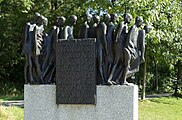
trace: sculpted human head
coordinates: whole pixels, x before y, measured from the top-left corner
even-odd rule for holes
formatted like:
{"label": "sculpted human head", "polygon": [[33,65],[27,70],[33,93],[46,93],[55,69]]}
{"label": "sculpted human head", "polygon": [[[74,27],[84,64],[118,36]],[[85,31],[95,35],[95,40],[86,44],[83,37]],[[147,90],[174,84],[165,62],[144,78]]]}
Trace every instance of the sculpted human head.
{"label": "sculpted human head", "polygon": [[90,23],[92,19],[92,15],[88,13],[86,13],[86,16],[85,20]]}
{"label": "sculpted human head", "polygon": [[43,25],[45,21],[45,20],[44,16],[40,15],[41,16],[38,16],[36,23],[38,26]]}
{"label": "sculpted human head", "polygon": [[140,15],[140,17],[137,16],[135,20],[135,24],[138,28],[139,27],[143,24],[143,19]]}
{"label": "sculpted human head", "polygon": [[132,19],[132,15],[128,13],[125,13],[124,16],[124,22],[126,23],[130,23]]}
{"label": "sculpted human head", "polygon": [[95,23],[99,23],[100,21],[100,17],[98,15],[94,15],[93,18],[93,22]]}
{"label": "sculpted human head", "polygon": [[148,25],[145,25],[144,28],[145,32],[148,33],[152,30],[152,26]]}
{"label": "sculpted human head", "polygon": [[111,16],[109,14],[105,14],[104,17],[104,21],[105,23],[109,23],[111,19]]}
{"label": "sculpted human head", "polygon": [[72,26],[76,24],[77,20],[77,16],[73,15],[71,15],[70,18],[70,25]]}
{"label": "sculpted human head", "polygon": [[37,22],[38,19],[41,15],[37,12],[36,12],[33,18],[33,22],[32,20],[33,23]]}
{"label": "sculpted human head", "polygon": [[115,14],[110,14],[111,18],[112,23],[113,22],[116,21],[117,17],[117,15]]}
{"label": "sculpted human head", "polygon": [[60,27],[64,26],[65,20],[66,22],[66,18],[63,16],[59,16],[58,18],[57,16],[56,22],[56,26]]}

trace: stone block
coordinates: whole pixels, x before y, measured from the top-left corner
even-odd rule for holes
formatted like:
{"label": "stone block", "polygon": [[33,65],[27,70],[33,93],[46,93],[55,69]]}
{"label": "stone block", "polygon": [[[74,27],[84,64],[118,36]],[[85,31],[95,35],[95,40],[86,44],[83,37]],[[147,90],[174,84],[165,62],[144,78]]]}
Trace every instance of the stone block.
{"label": "stone block", "polygon": [[80,104],[61,104],[57,105],[56,102],[56,86],[54,85],[25,85],[24,88],[24,116],[25,120],[138,120],[138,87],[136,86],[115,85],[111,86],[103,86],[97,85],[97,96],[96,105]]}

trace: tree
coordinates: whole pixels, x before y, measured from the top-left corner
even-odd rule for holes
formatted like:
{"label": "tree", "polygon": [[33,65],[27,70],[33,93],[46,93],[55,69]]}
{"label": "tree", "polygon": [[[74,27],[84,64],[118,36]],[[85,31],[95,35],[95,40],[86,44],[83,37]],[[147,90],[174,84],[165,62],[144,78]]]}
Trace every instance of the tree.
{"label": "tree", "polygon": [[[10,86],[10,82],[13,87],[16,87],[15,84],[21,84],[20,89],[24,88],[23,87],[23,71],[24,57],[21,53],[22,49],[24,29],[26,22],[30,21],[35,12],[39,12],[45,16],[49,19],[49,26],[45,28],[47,32],[53,24],[55,20],[56,16],[65,16],[67,19],[70,15],[74,14],[78,16],[78,21],[77,28],[83,21],[83,17],[85,12],[89,11],[101,15],[106,12],[109,13],[115,13],[119,16],[117,22],[122,22],[122,15],[127,12],[132,14],[133,18],[137,16],[143,16],[145,24],[149,24],[153,26],[153,31],[147,36],[146,43],[146,62],[144,66],[146,66],[146,76],[141,77],[146,79],[146,91],[154,90],[158,91],[162,90],[163,91],[169,89],[172,79],[177,76],[177,71],[181,73],[181,65],[176,63],[181,62],[182,58],[182,45],[181,41],[182,35],[182,24],[181,20],[182,14],[182,4],[180,0],[144,0],[146,1],[138,0],[114,0],[116,1],[106,0],[102,1],[98,0],[81,0],[77,1],[73,0],[56,0],[56,9],[51,9],[51,0],[0,0],[0,32],[1,30],[0,39],[0,78],[1,82],[0,87],[1,91],[7,91],[9,87],[4,87],[5,85]],[[179,81],[182,78],[178,76]],[[132,25],[134,20],[129,24]],[[79,31],[75,31],[76,34]]]}

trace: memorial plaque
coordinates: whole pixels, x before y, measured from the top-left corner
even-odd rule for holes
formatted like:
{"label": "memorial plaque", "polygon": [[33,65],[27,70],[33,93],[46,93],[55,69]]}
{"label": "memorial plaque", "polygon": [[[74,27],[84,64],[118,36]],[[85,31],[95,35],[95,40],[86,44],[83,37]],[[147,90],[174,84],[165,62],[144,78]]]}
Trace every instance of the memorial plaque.
{"label": "memorial plaque", "polygon": [[96,98],[96,67],[95,46],[95,39],[76,39],[72,40],[58,40],[56,54],[56,103],[59,104],[95,104]]}

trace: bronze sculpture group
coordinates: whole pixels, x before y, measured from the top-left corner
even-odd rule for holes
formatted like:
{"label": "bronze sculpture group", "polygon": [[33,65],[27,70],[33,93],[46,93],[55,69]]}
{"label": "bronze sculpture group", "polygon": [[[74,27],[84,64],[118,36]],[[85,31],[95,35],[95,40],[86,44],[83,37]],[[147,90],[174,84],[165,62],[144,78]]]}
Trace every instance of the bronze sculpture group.
{"label": "bronze sculpture group", "polygon": [[[78,35],[78,39],[92,38],[96,38],[96,46],[97,80],[97,84],[108,85],[129,85],[129,83],[125,80],[133,74],[139,71],[139,67],[140,63],[144,62],[145,42],[145,34],[151,30],[151,26],[145,26],[143,30],[138,28],[144,23],[142,17],[136,17],[135,23],[132,27],[128,29],[128,24],[132,21],[132,16],[128,13],[124,15],[124,20],[115,27],[114,23],[117,16],[114,14],[105,14],[102,22],[99,16],[97,15],[86,14],[85,21],[80,27]],[[23,49],[23,51],[26,57],[26,61],[24,69],[25,83],[36,84],[48,84],[55,83],[56,65],[56,44],[58,39],[65,39],[70,40],[75,39],[73,34],[74,26],[77,21],[77,17],[74,15],[70,16],[68,26],[65,25],[66,18],[62,16],[56,18],[55,24],[47,35],[44,31],[44,26],[46,26],[48,22],[47,18],[46,18],[38,13],[36,13],[33,21],[28,23],[27,23],[25,31],[25,39]]]}

